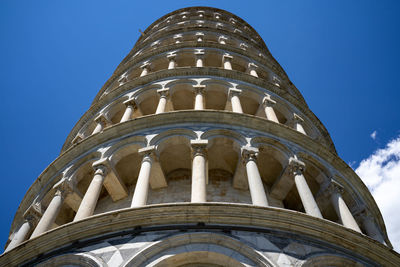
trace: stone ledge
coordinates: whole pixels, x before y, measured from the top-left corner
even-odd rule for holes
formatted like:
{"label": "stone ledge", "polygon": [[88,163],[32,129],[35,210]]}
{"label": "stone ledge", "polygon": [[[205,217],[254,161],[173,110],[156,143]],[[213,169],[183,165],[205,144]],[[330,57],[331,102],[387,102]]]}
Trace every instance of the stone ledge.
{"label": "stone ledge", "polygon": [[364,235],[327,220],[315,218],[299,212],[269,207],[260,207],[244,204],[222,203],[175,203],[169,204],[150,205],[142,208],[126,209],[105,213],[87,218],[78,222],[72,222],[47,232],[37,237],[27,241],[10,251],[0,256],[0,266],[16,266],[34,258],[39,255],[70,244],[79,240],[91,238],[113,232],[131,230],[138,226],[143,227],[154,226],[195,224],[201,222],[205,224],[254,227],[255,228],[293,233],[320,242],[325,242],[338,247],[342,247],[350,252],[371,260],[382,266],[400,266],[400,255],[394,251],[374,240]]}

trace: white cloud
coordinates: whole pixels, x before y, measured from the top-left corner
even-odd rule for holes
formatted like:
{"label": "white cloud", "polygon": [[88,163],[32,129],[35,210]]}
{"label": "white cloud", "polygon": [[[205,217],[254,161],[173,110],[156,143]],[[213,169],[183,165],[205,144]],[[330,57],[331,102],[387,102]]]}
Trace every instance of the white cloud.
{"label": "white cloud", "polygon": [[370,137],[374,140],[375,140],[377,135],[377,131],[376,130],[374,131],[370,134]]}
{"label": "white cloud", "polygon": [[[377,150],[367,158],[361,161],[359,165],[355,171],[361,178],[370,190],[378,205],[384,218],[389,237],[396,251],[400,251],[400,214],[399,210],[400,204],[400,136],[386,144],[385,148]],[[376,130],[371,136],[373,140],[376,135]]]}

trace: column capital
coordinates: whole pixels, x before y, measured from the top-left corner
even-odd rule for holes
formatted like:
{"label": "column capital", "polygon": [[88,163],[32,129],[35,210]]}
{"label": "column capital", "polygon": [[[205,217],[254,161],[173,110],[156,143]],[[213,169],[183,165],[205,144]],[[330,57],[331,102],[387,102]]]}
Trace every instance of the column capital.
{"label": "column capital", "polygon": [[101,114],[99,115],[94,119],[96,123],[101,123],[99,124],[105,125],[107,122],[108,121],[104,115],[105,114]]}
{"label": "column capital", "polygon": [[138,150],[138,154],[144,156],[149,156],[154,153],[155,153],[156,149],[157,148],[153,145],[154,146],[149,146],[141,148]]}
{"label": "column capital", "polygon": [[258,68],[258,66],[254,63],[250,62],[249,64],[248,62],[248,69],[250,70],[254,70]]}
{"label": "column capital", "polygon": [[295,175],[302,174],[303,174],[306,168],[305,163],[294,157],[290,157],[292,158],[289,158],[288,167],[291,173]]}
{"label": "column capital", "polygon": [[107,159],[100,159],[92,164],[92,166],[95,172],[95,174],[99,174],[105,177],[108,174],[109,170],[108,164],[109,164]]}
{"label": "column capital", "polygon": [[131,98],[126,100],[122,103],[126,106],[126,107],[131,106],[134,108],[135,108],[137,107],[135,99]]}
{"label": "column capital", "polygon": [[206,87],[206,85],[193,85],[193,89],[194,89],[196,94],[202,94],[204,91]]}
{"label": "column capital", "polygon": [[31,226],[35,226],[39,221],[42,215],[40,204],[41,203],[34,203],[24,212],[23,217]]}
{"label": "column capital", "polygon": [[218,41],[220,44],[221,42],[222,41],[226,41],[228,38],[225,36],[219,36]]}
{"label": "column capital", "polygon": [[275,86],[280,87],[281,85],[281,80],[277,77],[279,76],[273,75],[272,80],[272,82]]}
{"label": "column capital", "polygon": [[52,188],[55,189],[55,195],[59,195],[63,199],[67,197],[67,195],[72,194],[75,190],[75,186],[72,181],[71,181],[67,179],[63,179]]}
{"label": "column capital", "polygon": [[249,161],[255,161],[257,158],[259,153],[259,149],[254,147],[250,147],[246,146],[247,147],[242,147],[241,150],[242,159],[243,159],[245,163]]}
{"label": "column capital", "polygon": [[161,97],[167,97],[169,94],[169,88],[165,88],[161,89],[158,89],[157,92],[160,96]]}
{"label": "column capital", "polygon": [[177,55],[175,54],[169,54],[168,56],[167,54],[167,59],[171,61],[171,60],[175,60],[175,59]]}
{"label": "column capital", "polygon": [[225,61],[229,61],[233,59],[233,58],[234,57],[229,54],[224,54],[223,57],[224,62]]}
{"label": "column capital", "polygon": [[72,144],[76,144],[82,141],[84,138],[82,134],[79,134],[76,136],[75,137],[71,142]]}
{"label": "column capital", "polygon": [[344,191],[344,187],[336,181],[332,179],[331,178],[330,182],[326,188],[327,192],[331,194],[334,193],[342,194]]}
{"label": "column capital", "polygon": [[361,220],[365,220],[367,219],[375,221],[374,217],[370,211],[364,206],[359,208],[354,212],[354,217]]}
{"label": "column capital", "polygon": [[139,67],[142,69],[146,68],[149,69],[151,64],[152,63],[146,62],[145,62]]}
{"label": "column capital", "polygon": [[125,73],[122,75],[121,76],[118,80],[118,82],[121,84],[119,85],[126,83],[128,80],[127,74]]}
{"label": "column capital", "polygon": [[265,96],[262,101],[262,104],[265,106],[274,106],[276,103],[276,101],[272,100],[270,95],[265,95]]}
{"label": "column capital", "polygon": [[299,114],[293,113],[293,120],[296,122],[300,122],[298,123],[305,122],[303,121],[305,120],[298,115]]}
{"label": "column capital", "polygon": [[244,43],[242,43],[238,46],[243,50],[247,50],[248,49],[248,45]]}
{"label": "column capital", "polygon": [[229,88],[228,92],[228,96],[230,97],[235,96],[239,96],[242,92],[242,90],[234,88]]}
{"label": "column capital", "polygon": [[177,35],[176,35],[173,37],[175,41],[175,43],[180,43],[182,40],[182,36],[183,35],[179,34]]}
{"label": "column capital", "polygon": [[206,153],[208,142],[208,140],[200,139],[196,139],[198,140],[191,140],[190,142],[193,154],[193,157],[199,155],[203,155],[203,157]]}
{"label": "column capital", "polygon": [[197,49],[194,53],[197,57],[203,57],[205,54],[204,50]]}

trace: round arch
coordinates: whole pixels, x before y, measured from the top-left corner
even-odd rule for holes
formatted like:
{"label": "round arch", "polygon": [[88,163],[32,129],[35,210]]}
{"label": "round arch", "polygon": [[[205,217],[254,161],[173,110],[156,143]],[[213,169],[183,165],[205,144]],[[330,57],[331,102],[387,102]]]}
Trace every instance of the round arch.
{"label": "round arch", "polygon": [[[154,243],[140,251],[127,261],[124,267],[133,266],[163,266],[172,260],[178,260],[179,264],[173,266],[185,266],[188,262],[185,261],[207,264],[215,264],[213,266],[274,266],[269,260],[252,248],[238,240],[228,236],[214,233],[204,232],[197,232],[195,233],[177,234]],[[204,252],[211,255],[205,256]],[[143,258],[141,255],[147,255]],[[188,256],[187,260],[183,259]]]}

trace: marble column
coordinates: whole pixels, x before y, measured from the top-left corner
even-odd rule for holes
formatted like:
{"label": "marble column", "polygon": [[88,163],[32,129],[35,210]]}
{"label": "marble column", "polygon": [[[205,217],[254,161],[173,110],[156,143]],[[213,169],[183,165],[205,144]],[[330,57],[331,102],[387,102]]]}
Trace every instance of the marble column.
{"label": "marble column", "polygon": [[343,191],[343,187],[341,185],[334,181],[332,181],[329,186],[328,189],[331,195],[330,198],[337,215],[342,224],[346,227],[361,233],[361,231],[357,223],[349,209],[346,204],[342,196]]}
{"label": "marble column", "polygon": [[175,62],[176,56],[176,54],[171,54],[167,56],[168,61],[169,59],[168,69],[175,69],[176,65],[176,60]]}
{"label": "marble column", "polygon": [[258,78],[258,73],[257,75],[256,69],[259,67],[253,63],[249,63],[248,66],[248,71],[250,75]]}
{"label": "marble column", "polygon": [[204,108],[204,96],[203,98],[204,91],[206,86],[204,85],[196,85],[192,87],[195,89],[195,104],[194,109],[197,110],[203,110]]}
{"label": "marble column", "polygon": [[20,244],[27,239],[27,236],[30,231],[32,227],[32,224],[27,220],[24,221],[24,222],[16,233],[15,233],[13,238],[7,247],[4,252],[8,252],[10,250],[14,248]]}
{"label": "marble column", "polygon": [[372,238],[383,244],[385,244],[385,240],[372,214],[365,208],[359,212],[356,216],[362,224],[365,230],[367,235]]}
{"label": "marble column", "polygon": [[99,116],[95,118],[96,126],[92,133],[92,135],[93,135],[102,131],[104,128],[106,124],[106,120],[104,116],[105,115],[99,115]]}
{"label": "marble column", "polygon": [[196,67],[203,67],[204,63],[203,65],[204,61],[203,63],[204,57],[204,51],[197,51],[195,52],[196,62]]}
{"label": "marble column", "polygon": [[37,205],[33,204],[28,209],[23,216],[24,218],[23,224],[19,227],[18,231],[14,233],[14,235],[11,241],[8,245],[4,252],[7,252],[16,247],[29,238],[28,237],[28,236],[31,231],[35,226],[39,220],[40,216],[40,213],[39,208]]}
{"label": "marble column", "polygon": [[95,173],[93,178],[84,196],[77,212],[73,221],[78,221],[83,219],[92,215],[96,207],[97,203],[103,184],[103,183],[108,171],[106,166],[102,164],[92,166],[94,167]]}
{"label": "marble column", "polygon": [[191,143],[193,153],[192,166],[192,177],[191,198],[191,202],[194,203],[202,202],[206,202],[206,185],[207,169],[206,148],[209,142],[206,140],[192,140]]}
{"label": "marble column", "polygon": [[223,65],[224,69],[228,70],[232,70],[232,66],[231,61],[233,58],[232,56],[228,54],[224,54],[223,57]]}
{"label": "marble column", "polygon": [[131,208],[137,207],[141,207],[146,205],[147,201],[149,186],[151,172],[152,162],[153,162],[152,155],[154,151],[154,146],[139,149],[139,154],[143,156],[140,169],[135,188],[131,204]]}
{"label": "marble column", "polygon": [[130,120],[133,113],[136,107],[136,103],[135,103],[134,99],[129,99],[123,102],[125,104],[126,108],[124,113],[120,121],[121,123],[126,121]]}
{"label": "marble column", "polygon": [[51,228],[57,217],[61,208],[67,192],[63,189],[59,188],[61,189],[57,189],[53,197],[46,210],[39,221],[38,224],[33,232],[31,236],[31,238],[38,236],[47,231]]}
{"label": "marble column", "polygon": [[230,88],[228,92],[228,95],[230,99],[232,107],[232,111],[235,112],[239,113],[243,113],[242,107],[241,105],[239,96],[242,92],[242,90],[238,89]]}
{"label": "marble column", "polygon": [[267,95],[263,98],[263,102],[262,103],[264,107],[265,113],[267,119],[274,122],[279,123],[279,121],[276,115],[273,107],[276,103],[276,101],[272,100],[269,95]]}
{"label": "marble column", "polygon": [[176,44],[178,44],[182,42],[182,35],[178,34],[180,35],[175,35],[174,38]]}
{"label": "marble column", "polygon": [[241,43],[239,46],[241,49],[246,51],[248,49],[248,45],[244,43]]}
{"label": "marble column", "polygon": [[311,191],[309,187],[303,174],[305,168],[305,164],[297,159],[293,158],[289,158],[289,165],[290,171],[294,178],[295,184],[303,206],[306,213],[309,215],[320,218],[323,218],[319,208]]}
{"label": "marble column", "polygon": [[121,86],[127,82],[128,82],[127,74],[125,72],[118,80],[119,86]]}
{"label": "marble column", "polygon": [[164,113],[165,111],[166,106],[167,102],[167,98],[169,94],[169,89],[161,89],[157,90],[157,92],[160,96],[159,101],[155,114],[157,114]]}
{"label": "marble column", "polygon": [[242,149],[242,158],[244,159],[244,163],[246,167],[247,176],[250,193],[253,205],[264,206],[269,206],[268,202],[263,184],[262,179],[259,172],[256,161],[258,154],[258,148],[246,147]]}
{"label": "marble column", "polygon": [[226,45],[226,43],[227,37],[223,36],[220,36],[218,39],[219,44]]}
{"label": "marble column", "polygon": [[203,42],[204,38],[204,33],[200,32],[197,32],[196,34],[197,42]]}
{"label": "marble column", "polygon": [[302,124],[304,121],[300,116],[294,113],[293,115],[294,123],[295,130],[296,130],[301,133],[305,135],[307,135],[302,125]]}
{"label": "marble column", "polygon": [[140,77],[142,77],[148,74],[150,66],[150,63],[147,62],[145,63],[140,67],[142,70],[141,75],[140,73]]}

